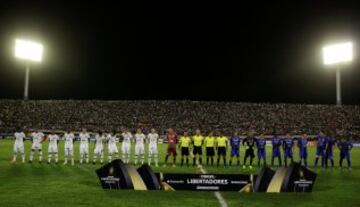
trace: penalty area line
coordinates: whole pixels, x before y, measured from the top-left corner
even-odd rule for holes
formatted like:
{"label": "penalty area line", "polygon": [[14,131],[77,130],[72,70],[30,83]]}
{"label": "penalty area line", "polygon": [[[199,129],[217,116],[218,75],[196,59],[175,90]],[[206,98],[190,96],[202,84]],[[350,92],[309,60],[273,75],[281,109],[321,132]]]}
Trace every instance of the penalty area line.
{"label": "penalty area line", "polygon": [[[214,194],[218,201],[221,207],[228,207],[228,206],[225,199],[224,198],[219,191],[215,191],[217,192],[214,192]],[[201,165],[199,168],[202,174],[207,174],[207,172]]]}

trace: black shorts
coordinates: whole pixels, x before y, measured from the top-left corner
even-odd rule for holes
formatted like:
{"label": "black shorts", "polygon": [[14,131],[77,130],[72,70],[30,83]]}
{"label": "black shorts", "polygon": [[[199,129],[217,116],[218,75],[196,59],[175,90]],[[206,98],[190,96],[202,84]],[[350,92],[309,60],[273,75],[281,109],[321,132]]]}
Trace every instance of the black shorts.
{"label": "black shorts", "polygon": [[226,156],[226,147],[218,147],[218,151],[217,152],[218,156]]}
{"label": "black shorts", "polygon": [[215,154],[214,147],[206,147],[206,156],[214,156]]}
{"label": "black shorts", "polygon": [[202,155],[202,147],[200,146],[194,146],[193,150],[193,154],[195,155],[199,154],[197,155]]}
{"label": "black shorts", "polygon": [[245,157],[249,157],[249,156],[253,158],[255,157],[254,150],[252,149],[246,149],[245,153]]}
{"label": "black shorts", "polygon": [[187,147],[181,147],[181,155],[184,156],[189,156],[189,148]]}

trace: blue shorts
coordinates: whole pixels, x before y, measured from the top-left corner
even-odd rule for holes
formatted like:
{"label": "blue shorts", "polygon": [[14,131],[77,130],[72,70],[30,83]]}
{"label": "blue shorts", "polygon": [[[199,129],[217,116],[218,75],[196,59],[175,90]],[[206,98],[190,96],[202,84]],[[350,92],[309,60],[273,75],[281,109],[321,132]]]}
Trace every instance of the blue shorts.
{"label": "blue shorts", "polygon": [[258,158],[266,158],[266,156],[265,149],[258,149],[257,154]]}
{"label": "blue shorts", "polygon": [[344,151],[346,152],[340,152],[340,158],[342,159],[347,158],[345,159],[350,159],[350,155],[349,151]]}
{"label": "blue shorts", "polygon": [[284,152],[284,156],[285,158],[288,157],[292,158],[293,156],[293,152],[291,148],[285,148]]}
{"label": "blue shorts", "polygon": [[231,157],[235,157],[233,156],[239,157],[239,149],[237,146],[236,148],[232,148],[231,151]]}
{"label": "blue shorts", "polygon": [[316,154],[316,156],[325,156],[325,151],[323,147],[317,147]]}
{"label": "blue shorts", "polygon": [[305,158],[305,160],[308,156],[307,150],[305,149],[301,149],[303,150],[299,150],[299,157],[301,158]]}
{"label": "blue shorts", "polygon": [[272,157],[280,157],[281,155],[280,149],[278,148],[273,148],[272,155]]}

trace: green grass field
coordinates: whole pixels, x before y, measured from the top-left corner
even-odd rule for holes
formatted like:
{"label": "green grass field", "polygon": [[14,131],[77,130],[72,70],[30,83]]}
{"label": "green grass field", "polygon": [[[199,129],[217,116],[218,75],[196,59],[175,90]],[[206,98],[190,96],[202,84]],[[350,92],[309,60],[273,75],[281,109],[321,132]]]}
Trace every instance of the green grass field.
{"label": "green grass field", "polygon": [[[198,192],[184,191],[180,192],[146,191],[145,192],[125,190],[112,191],[101,189],[95,170],[101,165],[81,165],[69,166],[41,164],[35,162],[31,164],[19,162],[15,164],[10,163],[13,151],[13,140],[0,140],[0,206],[8,207],[13,206],[32,206],[36,207],[47,206],[55,207],[74,206],[157,206],[204,206],[208,207],[220,205],[213,192]],[[229,206],[277,206],[299,206],[303,207],[316,206],[360,206],[360,198],[357,194],[360,187],[360,148],[354,148],[352,152],[352,161],[353,167],[352,171],[335,169],[317,169],[318,176],[315,185],[314,192],[305,194],[299,193],[249,193],[221,192]],[[222,168],[203,166],[210,173],[250,173],[249,169],[244,170],[237,167]],[[200,173],[197,168],[178,167],[174,168],[170,167],[154,168],[154,171]],[[165,145],[160,145],[160,164],[163,164]],[[309,148],[309,163],[313,163],[314,148]],[[63,162],[63,146],[62,141],[59,146],[60,156],[60,162]],[[28,159],[31,143],[26,140],[26,154]],[[47,143],[43,144],[44,158],[47,158]],[[336,167],[338,164],[338,149],[335,153]],[[78,141],[75,146],[76,159],[78,156]],[[258,170],[256,166],[251,172],[256,174]],[[294,155],[297,161],[297,148]],[[268,148],[268,157],[270,154]]]}

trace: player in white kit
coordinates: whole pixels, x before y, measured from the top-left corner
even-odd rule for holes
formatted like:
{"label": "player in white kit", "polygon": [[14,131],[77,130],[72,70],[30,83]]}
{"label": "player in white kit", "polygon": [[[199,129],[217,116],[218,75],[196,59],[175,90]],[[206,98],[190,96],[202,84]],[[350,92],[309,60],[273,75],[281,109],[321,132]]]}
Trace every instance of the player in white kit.
{"label": "player in white kit", "polygon": [[118,159],[119,157],[118,151],[116,143],[116,134],[115,132],[111,134],[108,134],[107,138],[108,144],[108,162],[110,163],[112,159],[112,155],[114,155],[115,159]]}
{"label": "player in white kit", "polygon": [[56,134],[53,133],[48,136],[49,143],[48,146],[48,162],[46,163],[50,164],[51,163],[52,155],[54,155],[55,159],[55,163],[58,164],[58,146],[59,136]]}
{"label": "player in white kit", "polygon": [[96,164],[97,160],[97,156],[100,156],[100,162],[102,165],[103,161],[104,149],[103,144],[105,140],[105,135],[101,132],[99,132],[95,137],[95,146],[94,151],[93,164]]}
{"label": "player in white kit", "polygon": [[80,139],[80,151],[79,149],[80,155],[80,164],[84,163],[83,162],[83,158],[85,155],[86,162],[88,165],[89,161],[89,140],[90,136],[87,132],[85,127],[79,135]]}
{"label": "player in white kit", "polygon": [[155,166],[158,167],[158,140],[159,136],[154,128],[152,128],[150,133],[147,135],[147,139],[149,144],[148,153],[148,164],[151,165],[151,160],[153,156],[155,161]]}
{"label": "player in white kit", "polygon": [[12,162],[14,163],[16,162],[17,154],[20,153],[22,158],[22,163],[26,162],[25,161],[24,146],[24,138],[26,137],[25,133],[20,131],[21,130],[17,130],[14,135],[15,137],[14,149],[14,153]]}
{"label": "player in white kit", "polygon": [[135,153],[134,164],[137,165],[138,157],[140,154],[141,156],[141,163],[144,164],[145,156],[145,148],[144,144],[146,136],[142,133],[141,129],[137,129],[137,131],[135,135],[134,134],[135,140]]}
{"label": "player in white kit", "polygon": [[122,134],[123,139],[121,148],[122,150],[122,158],[124,163],[129,163],[130,161],[131,145],[131,141],[133,136],[132,136],[131,132],[129,132],[126,128]]}
{"label": "player in white kit", "polygon": [[32,146],[30,155],[29,159],[29,163],[32,163],[33,159],[33,158],[35,151],[37,151],[39,156],[39,163],[43,162],[42,161],[42,143],[44,140],[45,135],[41,132],[34,132],[31,134],[32,140]]}
{"label": "player in white kit", "polygon": [[62,164],[66,165],[67,163],[68,157],[72,158],[71,159],[71,165],[74,165],[74,150],[73,145],[75,137],[74,134],[69,131],[66,134],[65,132],[63,139],[65,140],[64,149],[64,163]]}

